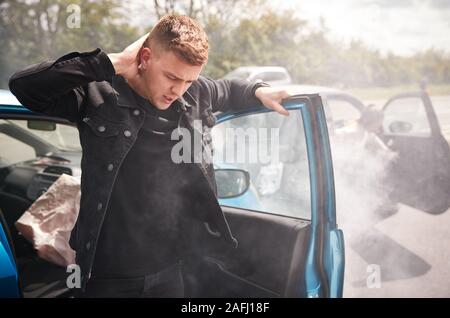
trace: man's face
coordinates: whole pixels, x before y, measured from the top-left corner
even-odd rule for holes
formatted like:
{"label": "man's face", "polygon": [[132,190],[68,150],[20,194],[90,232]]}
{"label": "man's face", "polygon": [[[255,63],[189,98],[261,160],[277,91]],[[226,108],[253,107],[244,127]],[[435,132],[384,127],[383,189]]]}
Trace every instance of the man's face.
{"label": "man's face", "polygon": [[147,92],[147,97],[154,106],[161,110],[166,110],[178,98],[183,95],[190,86],[194,80],[198,78],[203,66],[198,66],[192,65],[186,62],[171,51],[162,51],[157,54],[149,48],[143,48],[141,55],[141,59],[144,69],[141,75],[143,89]]}

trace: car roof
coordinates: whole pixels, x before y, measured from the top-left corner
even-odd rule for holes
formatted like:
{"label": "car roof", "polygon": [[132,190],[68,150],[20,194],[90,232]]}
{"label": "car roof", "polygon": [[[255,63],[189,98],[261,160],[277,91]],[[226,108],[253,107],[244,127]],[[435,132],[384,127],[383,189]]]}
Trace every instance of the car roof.
{"label": "car roof", "polygon": [[8,90],[0,89],[0,105],[17,106],[22,106],[21,104],[13,94]]}

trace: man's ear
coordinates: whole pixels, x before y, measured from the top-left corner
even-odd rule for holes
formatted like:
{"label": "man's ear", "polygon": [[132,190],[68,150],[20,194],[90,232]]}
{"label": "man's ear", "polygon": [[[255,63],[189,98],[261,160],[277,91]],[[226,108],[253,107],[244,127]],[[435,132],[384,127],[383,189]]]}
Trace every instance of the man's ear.
{"label": "man's ear", "polygon": [[152,56],[152,51],[150,48],[146,47],[142,47],[139,53],[139,57],[138,64],[139,68],[143,69],[144,70],[146,69],[149,62]]}

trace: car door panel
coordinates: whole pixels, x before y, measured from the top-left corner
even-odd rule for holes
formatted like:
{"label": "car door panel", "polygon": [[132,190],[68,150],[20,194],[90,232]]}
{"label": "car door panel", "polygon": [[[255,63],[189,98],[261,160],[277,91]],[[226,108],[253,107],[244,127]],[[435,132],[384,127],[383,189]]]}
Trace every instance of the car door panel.
{"label": "car door panel", "polygon": [[303,284],[302,277],[298,277],[296,273],[302,272],[303,264],[298,261],[306,258],[307,245],[310,229],[310,222],[299,219],[293,219],[282,216],[266,214],[240,212],[236,209],[223,207],[223,209],[240,244],[233,259],[235,263],[230,266],[230,270],[261,286],[266,288],[283,297],[297,297],[306,295],[301,293],[301,289],[293,286]]}
{"label": "car door panel", "polygon": [[[305,259],[307,247],[307,238],[310,230],[308,221],[276,215],[250,212],[230,207],[221,207],[239,244],[238,248],[233,250],[218,250],[208,256],[204,261],[210,269],[196,274],[207,283],[196,296],[211,297],[294,297],[305,296],[300,287],[304,278],[297,274],[303,271],[302,267],[304,263],[300,261]],[[208,279],[211,275],[215,279]]]}

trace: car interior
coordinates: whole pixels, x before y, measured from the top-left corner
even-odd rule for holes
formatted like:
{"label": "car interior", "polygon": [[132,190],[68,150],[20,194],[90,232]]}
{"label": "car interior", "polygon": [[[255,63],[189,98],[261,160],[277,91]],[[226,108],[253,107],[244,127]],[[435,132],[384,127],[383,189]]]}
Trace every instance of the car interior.
{"label": "car interior", "polygon": [[0,214],[1,224],[15,255],[16,265],[23,297],[69,297],[73,292],[66,287],[66,269],[46,261],[38,256],[31,243],[24,238],[15,227],[15,223],[39,196],[63,173],[72,174],[72,170],[67,159],[55,155],[56,148],[50,145],[43,140],[34,136],[15,123],[24,121],[16,121],[0,120],[0,138],[2,142],[7,138],[9,142],[15,141],[32,148],[35,158],[17,162],[11,162],[4,158],[9,156],[4,153],[0,154],[1,158],[0,163]]}

